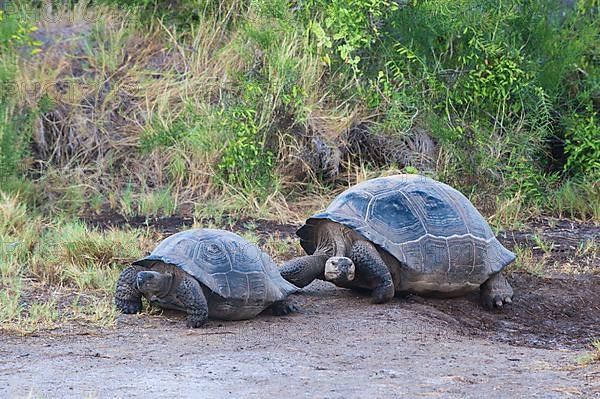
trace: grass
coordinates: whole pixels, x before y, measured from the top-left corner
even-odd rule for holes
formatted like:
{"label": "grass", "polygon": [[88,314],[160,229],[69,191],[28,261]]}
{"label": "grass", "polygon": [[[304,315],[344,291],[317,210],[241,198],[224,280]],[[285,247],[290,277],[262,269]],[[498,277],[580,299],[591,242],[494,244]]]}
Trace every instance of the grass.
{"label": "grass", "polygon": [[276,263],[280,264],[294,257],[301,256],[305,254],[298,240],[293,236],[285,236],[280,233],[268,233],[270,232],[261,233],[251,230],[247,230],[240,234],[245,239],[254,244],[259,246],[262,250],[271,256]]}
{"label": "grass", "polygon": [[600,270],[598,269],[598,265],[600,262],[600,248],[596,240],[591,239],[580,243],[570,257],[559,264],[555,265],[555,269],[563,273],[572,274],[600,274]]}
{"label": "grass", "polygon": [[138,214],[143,215],[154,215],[171,216],[177,211],[177,203],[173,198],[169,190],[159,190],[161,191],[151,192],[141,196],[138,202]]}
{"label": "grass", "polygon": [[514,247],[513,251],[516,255],[516,261],[508,267],[514,270],[524,272],[540,277],[547,277],[553,273],[557,273],[569,275],[598,275],[599,271],[597,266],[600,259],[600,253],[596,240],[588,240],[581,242],[577,248],[557,248],[553,243],[549,243],[545,241],[537,235],[533,235],[533,242],[530,246],[518,245]]}
{"label": "grass", "polygon": [[522,227],[527,219],[531,217],[531,213],[527,209],[520,195],[518,193],[512,198],[496,198],[496,206],[495,211],[489,219],[489,223],[494,227],[512,230],[517,230]]}
{"label": "grass", "polygon": [[304,251],[301,247],[299,241],[296,237],[282,237],[279,235],[269,235],[261,247],[274,258],[274,260],[280,264],[284,261],[291,259],[291,258],[305,255]]}
{"label": "grass", "polygon": [[[422,76],[398,58],[384,67],[373,61],[377,78],[348,74],[347,65],[338,65],[330,59],[337,53],[310,30],[324,21],[303,21],[304,16],[289,10],[287,3],[278,1],[246,3],[236,0],[221,5],[217,13],[208,6],[197,16],[198,22],[183,26],[152,18],[132,6],[124,9],[81,3],[71,7],[56,6],[51,19],[23,6],[18,17],[37,30],[40,52],[23,58],[15,46],[4,48],[0,61],[12,85],[11,105],[4,108],[6,121],[19,120],[18,130],[36,133],[20,146],[37,149],[25,158],[25,169],[36,167],[37,203],[57,213],[101,212],[109,207],[124,215],[170,215],[199,204],[222,209],[223,213],[251,216],[289,222],[302,220],[306,203],[314,198],[322,201],[309,207],[316,210],[344,186],[393,170],[416,171],[415,165],[371,164],[361,156],[344,155],[334,180],[323,177],[322,162],[314,159],[316,137],[332,148],[344,144],[352,127],[363,121],[374,122],[375,130],[403,140],[412,134],[408,126],[431,132],[440,143],[437,163],[428,163],[421,171],[482,192],[483,184],[462,181],[461,168],[445,158],[464,143],[445,146],[444,135],[461,127],[456,115],[432,116],[434,104],[420,104],[421,96],[434,102],[435,93],[427,94],[444,86],[432,76]],[[500,147],[484,146],[493,156],[481,157],[480,173],[505,182],[498,185],[497,200],[474,201],[479,208],[493,208],[492,223],[513,229],[529,218],[543,213],[600,221],[600,187],[594,179],[565,179],[565,183],[549,190],[546,203],[537,203],[529,197],[539,198],[548,181],[530,176],[517,165],[500,177],[496,164],[518,143],[505,138]],[[473,121],[478,138],[511,135],[525,139],[547,125],[534,124],[526,129],[522,114],[516,126],[504,126],[497,115],[492,132],[486,132],[485,122]],[[441,19],[420,21],[451,30],[465,22],[445,14],[461,9],[453,6],[439,15]],[[511,188],[511,178],[517,178],[522,189],[509,196],[498,194]],[[405,66],[407,76],[393,77],[390,65]],[[433,70],[441,69],[445,51],[439,52]],[[410,123],[405,127],[406,110],[410,110]],[[195,214],[204,214],[212,210],[194,209]],[[420,84],[433,85],[419,92]],[[401,141],[402,150],[411,146]]]}
{"label": "grass", "polygon": [[[227,207],[242,210],[249,209],[258,216],[284,219],[286,200],[279,178],[273,178],[267,192],[256,184],[262,177],[247,169],[253,159],[227,164],[227,174],[257,179],[245,187],[219,179],[221,156],[237,146],[264,145],[267,135],[280,133],[280,109],[296,99],[286,91],[291,88],[306,101],[302,109],[307,119],[310,108],[321,108],[327,96],[317,93],[319,78],[324,72],[314,55],[307,51],[301,32],[273,25],[256,9],[248,10],[247,22],[237,24],[239,1],[228,2],[231,12],[201,15],[202,21],[183,36],[175,28],[157,21],[143,27],[132,10],[126,15],[112,8],[80,6],[57,8],[53,20],[39,19],[35,13],[25,17],[43,33],[40,41],[50,43],[57,37],[64,38],[65,46],[44,46],[42,51],[19,66],[15,78],[15,110],[48,108],[48,112],[35,120],[38,134],[33,140],[37,149],[35,157],[44,160],[39,185],[53,211],[79,214],[85,208],[99,213],[105,204],[125,215],[170,215],[178,210],[179,205],[202,202],[209,200],[231,202]],[[259,82],[245,76],[253,69],[255,51],[268,52],[269,63]],[[279,43],[262,43],[257,28],[280,33]],[[250,134],[256,136],[256,144],[234,140],[240,130],[253,125]],[[247,123],[239,120],[238,112],[253,116]],[[106,199],[99,194],[98,187],[111,194]],[[278,160],[287,163],[279,153]],[[73,77],[72,70],[81,71]]]}
{"label": "grass", "polygon": [[149,232],[140,230],[110,230],[102,232],[90,228],[80,222],[63,220],[49,220],[28,210],[17,197],[1,193],[0,212],[3,216],[0,231],[0,329],[25,334],[51,329],[65,322],[74,321],[88,322],[95,325],[106,326],[114,322],[116,314],[112,301],[116,281],[120,272],[125,265],[142,256],[153,245]]}
{"label": "grass", "polygon": [[591,346],[591,350],[589,353],[579,357],[578,362],[583,365],[595,364],[600,362],[600,339],[592,340]]}
{"label": "grass", "polygon": [[545,266],[549,258],[549,254],[544,253],[541,257],[536,256],[530,247],[516,246],[513,250],[516,255],[515,262],[509,266],[512,270],[522,271],[542,278],[546,274]]}
{"label": "grass", "polygon": [[533,251],[534,250],[538,249],[542,251],[544,255],[550,255],[554,247],[553,243],[549,243],[544,240],[543,239],[540,235],[534,233],[533,238],[532,236],[535,246],[532,247]]}
{"label": "grass", "polygon": [[593,239],[580,243],[577,248],[576,255],[579,256],[587,256],[600,257],[600,243]]}

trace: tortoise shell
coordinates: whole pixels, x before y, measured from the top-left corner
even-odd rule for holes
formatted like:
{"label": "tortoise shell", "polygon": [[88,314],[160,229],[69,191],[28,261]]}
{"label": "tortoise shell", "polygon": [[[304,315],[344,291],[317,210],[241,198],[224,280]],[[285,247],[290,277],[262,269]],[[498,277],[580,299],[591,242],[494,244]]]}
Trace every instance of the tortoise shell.
{"label": "tortoise shell", "polygon": [[221,298],[222,302],[242,306],[247,303],[256,306],[267,306],[273,302],[282,300],[299,289],[282,278],[277,267],[271,258],[257,247],[238,235],[227,231],[212,229],[193,229],[174,234],[164,240],[145,258],[134,263],[141,265],[147,264],[151,261],[159,261],[176,266],[194,277],[215,295]]}
{"label": "tortoise shell", "polygon": [[312,216],[297,233],[306,252],[311,255],[315,251],[318,231],[316,227],[320,220],[327,219],[347,226],[392,255],[403,265],[418,275],[444,275],[442,281],[462,281],[467,279],[472,283],[479,284],[515,260],[515,255],[500,244],[486,221],[466,197],[448,185],[420,175],[396,175],[369,180],[354,186],[337,196],[325,211]]}

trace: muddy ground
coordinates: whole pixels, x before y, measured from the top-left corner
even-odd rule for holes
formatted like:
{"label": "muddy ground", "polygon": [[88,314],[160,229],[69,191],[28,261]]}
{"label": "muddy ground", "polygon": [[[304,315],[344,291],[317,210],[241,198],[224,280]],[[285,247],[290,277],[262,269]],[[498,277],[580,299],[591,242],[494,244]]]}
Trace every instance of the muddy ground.
{"label": "muddy ground", "polygon": [[[600,264],[597,247],[585,252],[580,249],[585,242],[600,241],[600,230],[597,226],[560,221],[539,220],[520,231],[501,232],[498,237],[510,248],[518,245],[527,247],[548,266],[547,272],[537,275],[515,269],[509,272],[509,280],[515,289],[514,305],[501,311],[486,311],[479,307],[476,295],[444,300],[410,296],[395,299],[391,303],[373,306],[365,293],[339,289],[325,282],[314,282],[295,298],[304,311],[287,317],[274,317],[266,312],[253,320],[238,322],[211,321],[199,330],[186,330],[182,314],[121,316],[115,329],[97,330],[81,327],[34,337],[3,336],[0,348],[0,397],[166,397],[170,395],[207,398],[234,397],[318,397],[326,398],[370,397],[480,397],[501,398],[524,397],[600,397],[600,367],[598,363],[583,365],[579,360],[588,353],[591,340],[600,338]],[[179,218],[151,219],[97,218],[87,221],[99,227],[148,224],[166,236],[192,224],[192,219]],[[258,235],[292,236],[295,230],[293,226],[250,221]],[[249,227],[248,220],[235,220],[227,225],[236,232]],[[567,274],[560,266],[567,263],[571,265]]]}

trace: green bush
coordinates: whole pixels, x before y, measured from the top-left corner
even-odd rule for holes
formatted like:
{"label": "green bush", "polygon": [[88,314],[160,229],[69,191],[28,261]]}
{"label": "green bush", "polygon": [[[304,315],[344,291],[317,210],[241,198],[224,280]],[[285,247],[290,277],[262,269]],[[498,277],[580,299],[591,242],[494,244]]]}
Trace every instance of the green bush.
{"label": "green bush", "polygon": [[[308,20],[310,29],[317,41],[317,46],[333,50],[336,58],[349,65],[355,73],[362,73],[358,65],[367,62],[370,55],[368,51],[378,38],[380,34],[379,28],[387,13],[393,12],[398,9],[397,3],[389,0],[309,0],[302,3]],[[325,51],[325,61],[330,62],[332,57]],[[317,17],[322,13],[322,19]]]}
{"label": "green bush", "polygon": [[218,166],[221,181],[248,192],[261,193],[268,189],[273,179],[273,153],[266,146],[255,121],[256,111],[250,108],[240,106],[222,112],[223,121],[222,126],[225,131],[233,133],[233,138],[227,142]]}
{"label": "green bush", "polygon": [[565,170],[575,175],[580,175],[594,176],[600,178],[600,125],[595,114],[590,116],[575,115],[568,125],[566,136],[566,142],[565,151],[567,156],[567,160],[565,166]]}
{"label": "green bush", "polygon": [[[538,2],[471,0],[467,1],[429,0],[409,3],[388,16],[369,53],[379,55],[379,59],[370,58],[371,63],[361,71],[370,80],[363,85],[371,85],[385,75],[385,89],[378,83],[376,92],[366,100],[385,116],[396,110],[398,104],[391,100],[400,93],[412,102],[405,104],[420,110],[416,120],[436,137],[446,157],[439,175],[457,185],[474,182],[491,190],[525,191],[526,198],[537,202],[561,176],[547,173],[548,169],[557,169],[549,155],[551,138],[566,139],[567,169],[573,173],[592,174],[594,161],[598,157],[595,146],[598,128],[597,119],[587,106],[598,92],[598,71],[595,48],[599,26],[595,11],[589,2],[578,2],[578,8],[571,10],[560,1]],[[570,125],[565,135],[559,126]]]}
{"label": "green bush", "polygon": [[24,166],[21,161],[28,151],[30,134],[30,128],[34,115],[32,111],[19,109],[15,103],[14,94],[14,76],[17,66],[15,65],[16,53],[24,48],[29,50],[30,57],[40,52],[40,42],[33,39],[30,34],[38,29],[24,19],[14,14],[9,14],[0,9],[0,181],[7,182],[9,177],[15,176],[24,171]]}

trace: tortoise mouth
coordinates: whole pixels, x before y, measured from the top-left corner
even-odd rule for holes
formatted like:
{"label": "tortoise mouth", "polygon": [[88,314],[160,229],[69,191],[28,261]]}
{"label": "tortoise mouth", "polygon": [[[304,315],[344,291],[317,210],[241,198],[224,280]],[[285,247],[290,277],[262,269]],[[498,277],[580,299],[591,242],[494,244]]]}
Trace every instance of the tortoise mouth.
{"label": "tortoise mouth", "polygon": [[163,291],[167,282],[167,275],[163,274],[153,271],[142,271],[137,273],[135,284],[137,288],[140,292],[147,293],[155,293]]}
{"label": "tortoise mouth", "polygon": [[344,257],[331,257],[326,261],[325,267],[324,276],[326,280],[334,282],[339,281],[353,281],[355,277],[355,266],[353,262],[350,258]]}

